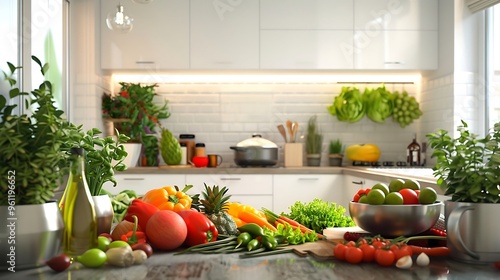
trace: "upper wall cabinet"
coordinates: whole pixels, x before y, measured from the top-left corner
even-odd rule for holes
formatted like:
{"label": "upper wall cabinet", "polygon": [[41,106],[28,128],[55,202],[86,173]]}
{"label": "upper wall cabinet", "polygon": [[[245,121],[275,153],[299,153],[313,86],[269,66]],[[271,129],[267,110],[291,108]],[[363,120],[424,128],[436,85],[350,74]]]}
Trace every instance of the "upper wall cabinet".
{"label": "upper wall cabinet", "polygon": [[344,51],[343,45],[353,45],[353,2],[344,0],[262,0],[260,4],[260,69],[353,69],[353,53]]}
{"label": "upper wall cabinet", "polygon": [[191,69],[259,69],[259,0],[216,0],[212,1],[204,0],[190,0],[191,19],[190,23],[191,27],[190,47],[191,61]]}
{"label": "upper wall cabinet", "polygon": [[352,16],[353,16],[353,0],[262,0],[260,3],[260,15],[261,29],[308,30],[331,29],[337,30],[340,29],[348,30],[352,30],[353,26]]}
{"label": "upper wall cabinet", "polygon": [[113,70],[154,69],[189,69],[189,1],[183,0],[171,0],[153,1],[147,4],[135,4],[130,1],[124,2],[125,13],[134,18],[134,27],[129,33],[121,33],[108,29],[106,23],[107,14],[116,12],[117,1],[101,1],[101,12],[99,24],[101,31],[101,68]]}
{"label": "upper wall cabinet", "polygon": [[354,0],[354,24],[355,32],[353,45],[346,47],[345,52],[354,54],[354,69],[401,69],[416,70],[437,69],[438,53],[438,1],[432,0]]}

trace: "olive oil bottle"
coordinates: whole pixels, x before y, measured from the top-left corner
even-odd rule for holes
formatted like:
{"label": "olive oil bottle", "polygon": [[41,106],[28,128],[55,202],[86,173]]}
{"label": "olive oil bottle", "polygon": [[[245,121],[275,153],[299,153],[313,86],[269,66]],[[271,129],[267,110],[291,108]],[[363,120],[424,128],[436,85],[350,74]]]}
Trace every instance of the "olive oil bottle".
{"label": "olive oil bottle", "polygon": [[87,184],[85,173],[84,150],[81,148],[71,148],[71,166],[67,185],[59,205],[63,218],[65,226],[63,237],[63,249],[66,254],[70,256],[77,256],[89,249],[97,247],[97,221],[94,203]]}

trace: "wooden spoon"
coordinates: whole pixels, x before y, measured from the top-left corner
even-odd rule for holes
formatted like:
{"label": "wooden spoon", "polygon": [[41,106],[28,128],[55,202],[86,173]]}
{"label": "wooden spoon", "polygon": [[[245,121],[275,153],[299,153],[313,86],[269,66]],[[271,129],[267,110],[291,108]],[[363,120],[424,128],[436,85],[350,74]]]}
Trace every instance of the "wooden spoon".
{"label": "wooden spoon", "polygon": [[296,140],[296,136],[298,129],[298,124],[299,126],[298,122],[294,121],[296,122],[293,122],[292,127],[292,140],[291,140],[294,144]]}
{"label": "wooden spoon", "polygon": [[285,128],[284,126],[280,124],[280,125],[277,126],[278,129],[280,133],[284,139],[285,143],[287,143],[287,138]]}
{"label": "wooden spoon", "polygon": [[286,122],[286,126],[289,134],[290,136],[290,141],[291,143],[295,142],[293,140],[293,136],[292,121],[288,120]]}

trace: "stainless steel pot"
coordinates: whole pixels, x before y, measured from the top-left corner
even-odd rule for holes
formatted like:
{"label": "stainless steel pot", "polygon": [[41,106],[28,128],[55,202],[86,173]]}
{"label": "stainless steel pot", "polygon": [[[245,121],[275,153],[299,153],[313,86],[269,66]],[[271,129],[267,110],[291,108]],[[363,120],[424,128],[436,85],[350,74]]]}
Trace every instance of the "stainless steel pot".
{"label": "stainless steel pot", "polygon": [[276,144],[269,140],[262,138],[260,134],[255,134],[250,138],[245,140],[239,143],[235,146],[230,146],[231,149],[235,150],[235,156],[234,160],[236,164],[243,167],[252,166],[272,166],[277,164],[278,160],[278,148]]}

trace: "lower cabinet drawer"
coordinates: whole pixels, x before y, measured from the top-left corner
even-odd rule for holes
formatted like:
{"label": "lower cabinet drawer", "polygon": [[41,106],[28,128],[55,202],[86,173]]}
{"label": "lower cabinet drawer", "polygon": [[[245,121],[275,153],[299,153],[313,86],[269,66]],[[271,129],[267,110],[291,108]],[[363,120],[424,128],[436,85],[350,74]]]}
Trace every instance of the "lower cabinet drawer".
{"label": "lower cabinet drawer", "polygon": [[272,175],[249,175],[227,174],[214,174],[194,175],[188,174],[186,177],[186,184],[192,184],[194,189],[199,192],[204,191],[204,184],[211,186],[218,185],[220,188],[225,186],[229,189],[227,194],[234,195],[268,195],[272,196],[273,192],[273,182]]}
{"label": "lower cabinet drawer", "polygon": [[113,187],[112,183],[108,182],[104,185],[104,189],[112,194],[116,194],[124,190],[133,190],[139,195],[144,195],[148,191],[152,189],[159,188],[165,186],[172,186],[177,185],[180,189],[184,188],[185,182],[185,175],[157,174],[148,175],[142,174],[116,174],[115,177],[117,181],[116,187]]}

